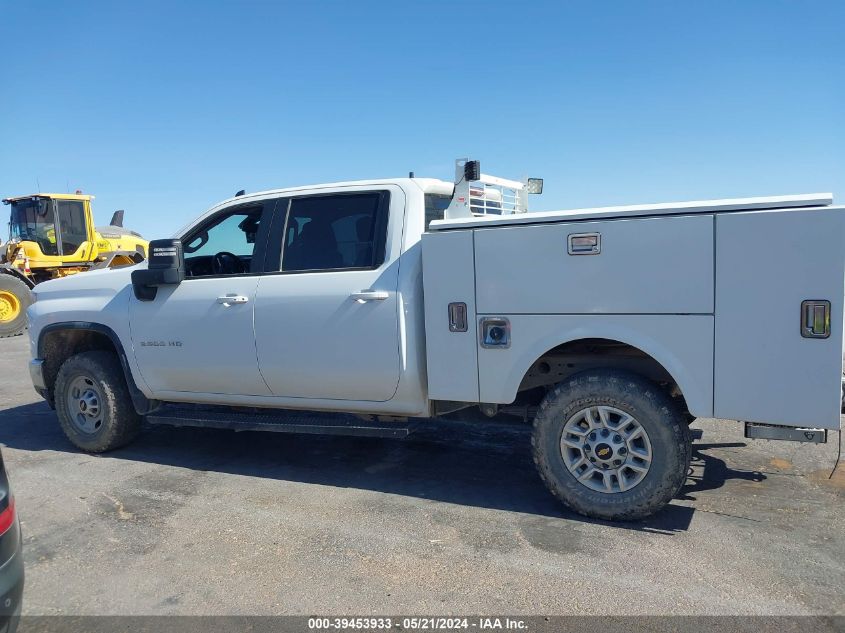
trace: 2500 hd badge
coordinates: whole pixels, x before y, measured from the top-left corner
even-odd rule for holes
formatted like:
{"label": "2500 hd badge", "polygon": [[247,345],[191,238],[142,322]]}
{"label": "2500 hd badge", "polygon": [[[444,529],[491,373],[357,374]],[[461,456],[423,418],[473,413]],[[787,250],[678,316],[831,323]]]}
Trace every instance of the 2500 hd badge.
{"label": "2500 hd badge", "polygon": [[182,341],[142,341],[140,344],[141,347],[182,347]]}

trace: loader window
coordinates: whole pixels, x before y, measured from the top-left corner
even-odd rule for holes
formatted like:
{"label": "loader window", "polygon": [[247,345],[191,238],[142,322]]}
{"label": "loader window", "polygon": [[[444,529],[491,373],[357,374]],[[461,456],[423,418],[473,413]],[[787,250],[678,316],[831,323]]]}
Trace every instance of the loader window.
{"label": "loader window", "polygon": [[74,254],[84,242],[88,240],[84,209],[84,202],[76,200],[61,200],[56,200],[57,215],[59,223],[61,242],[61,252],[66,256]]}
{"label": "loader window", "polygon": [[17,200],[12,203],[10,222],[10,239],[18,238],[23,241],[35,242],[45,256],[58,256],[59,252],[56,237],[53,207],[53,201],[46,198],[32,198],[24,200]]}

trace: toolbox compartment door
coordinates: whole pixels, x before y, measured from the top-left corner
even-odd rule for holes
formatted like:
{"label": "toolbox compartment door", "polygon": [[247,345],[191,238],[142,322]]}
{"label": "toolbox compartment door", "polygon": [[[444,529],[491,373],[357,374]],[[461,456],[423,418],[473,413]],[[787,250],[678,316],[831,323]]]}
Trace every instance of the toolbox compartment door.
{"label": "toolbox compartment door", "polygon": [[[845,293],[845,208],[747,212],[722,214],[716,217],[716,266],[714,408],[714,417],[782,425],[834,429],[840,427],[840,410],[843,343],[843,297]],[[829,304],[829,334],[809,338],[802,327],[807,306],[801,306],[806,301]]]}
{"label": "toolbox compartment door", "polygon": [[[713,214],[673,217],[600,220],[477,229],[475,244],[478,314],[713,314]],[[581,250],[583,242],[593,239],[596,248]]]}
{"label": "toolbox compartment door", "polygon": [[[425,233],[422,238],[427,373],[429,398],[435,400],[479,402],[477,351],[477,339],[473,231],[466,230]],[[460,309],[467,318],[460,323],[453,323],[451,307]]]}

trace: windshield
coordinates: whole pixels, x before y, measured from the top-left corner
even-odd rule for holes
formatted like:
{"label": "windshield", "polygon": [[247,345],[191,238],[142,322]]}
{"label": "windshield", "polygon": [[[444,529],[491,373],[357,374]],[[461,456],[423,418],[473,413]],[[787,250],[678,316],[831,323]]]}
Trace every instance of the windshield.
{"label": "windshield", "polygon": [[58,249],[52,200],[44,198],[34,198],[26,200],[19,200],[11,203],[10,231],[10,239],[18,238],[24,241],[31,241],[37,243],[44,255],[58,255]]}

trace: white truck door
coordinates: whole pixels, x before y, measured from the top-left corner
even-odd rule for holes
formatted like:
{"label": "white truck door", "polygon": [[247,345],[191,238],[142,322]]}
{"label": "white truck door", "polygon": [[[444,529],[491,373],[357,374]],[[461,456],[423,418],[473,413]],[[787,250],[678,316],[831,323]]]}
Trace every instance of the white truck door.
{"label": "white truck door", "polygon": [[275,202],[268,201],[229,207],[212,216],[190,231],[182,240],[185,253],[186,279],[179,285],[159,287],[153,301],[140,301],[134,295],[130,302],[130,323],[134,353],[143,378],[158,398],[167,393],[183,392],[240,395],[270,395],[269,390],[258,370],[253,324],[254,301],[264,254],[270,216]]}
{"label": "white truck door", "polygon": [[278,211],[268,248],[268,263],[276,245],[276,272],[261,276],[255,304],[255,328],[260,372],[275,396],[362,401],[388,401],[395,395],[400,375],[398,299],[399,257],[406,196],[398,186],[387,186],[376,190],[356,187],[290,198],[286,215]]}

